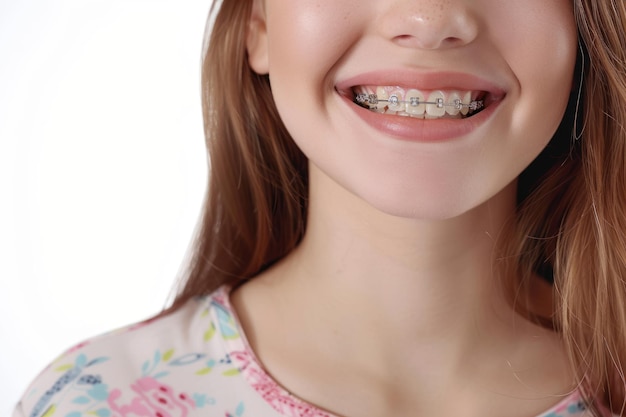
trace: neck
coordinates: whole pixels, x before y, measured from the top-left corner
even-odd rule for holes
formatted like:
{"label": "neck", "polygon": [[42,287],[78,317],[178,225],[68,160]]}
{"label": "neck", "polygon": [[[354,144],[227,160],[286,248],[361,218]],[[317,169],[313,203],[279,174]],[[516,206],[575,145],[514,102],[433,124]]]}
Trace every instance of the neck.
{"label": "neck", "polygon": [[[293,291],[301,291],[313,300],[325,300],[326,318],[323,314],[317,319],[345,325],[354,334],[375,323],[378,330],[398,333],[390,336],[414,348],[416,341],[444,340],[449,347],[450,336],[457,338],[459,351],[467,352],[467,346],[474,343],[482,336],[475,332],[476,325],[490,326],[494,323],[511,318],[513,313],[507,306],[494,272],[497,240],[507,221],[514,214],[515,194],[514,184],[486,203],[456,218],[444,220],[422,221],[391,216],[378,211],[354,196],[346,193],[317,171],[313,182],[324,189],[324,198],[318,197],[315,184],[311,188],[310,212],[306,237],[287,263],[290,273],[282,274],[286,279],[284,284]],[[392,328],[383,324],[396,323]],[[337,192],[328,194],[334,186]]]}
{"label": "neck", "polygon": [[[554,339],[516,314],[507,303],[495,271],[499,235],[515,211],[515,183],[482,205],[453,219],[424,221],[387,215],[368,205],[314,169],[311,173],[309,216],[306,235],[297,249],[270,270],[246,284],[234,299],[252,346],[273,372],[300,392],[315,392],[317,388],[309,383],[318,372],[320,382],[329,376],[323,370],[342,368],[347,371],[342,386],[376,392],[403,384],[404,398],[418,398],[426,404],[442,393],[468,383],[490,391],[504,393],[503,398],[518,394],[521,384],[532,387],[524,396],[531,397],[541,390],[537,382],[546,374],[547,352],[554,356]],[[547,390],[552,395],[565,385],[560,376],[558,381],[550,379]],[[516,366],[534,369],[522,379],[513,371]],[[548,371],[563,376],[563,361]],[[307,381],[298,377],[303,374],[308,375]],[[282,352],[278,358],[273,352]]]}

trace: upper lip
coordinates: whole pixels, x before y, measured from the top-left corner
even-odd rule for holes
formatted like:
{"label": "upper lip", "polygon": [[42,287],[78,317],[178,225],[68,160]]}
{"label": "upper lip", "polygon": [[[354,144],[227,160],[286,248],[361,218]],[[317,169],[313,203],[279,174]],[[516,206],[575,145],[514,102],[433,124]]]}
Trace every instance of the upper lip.
{"label": "upper lip", "polygon": [[423,91],[442,90],[479,91],[491,94],[495,99],[503,96],[507,93],[505,88],[493,82],[472,74],[466,73],[445,71],[441,72],[428,71],[428,72],[405,70],[388,70],[386,71],[377,71],[362,73],[340,81],[335,86],[337,91],[344,94],[351,94],[352,88],[359,86],[395,86],[407,88],[416,88]]}

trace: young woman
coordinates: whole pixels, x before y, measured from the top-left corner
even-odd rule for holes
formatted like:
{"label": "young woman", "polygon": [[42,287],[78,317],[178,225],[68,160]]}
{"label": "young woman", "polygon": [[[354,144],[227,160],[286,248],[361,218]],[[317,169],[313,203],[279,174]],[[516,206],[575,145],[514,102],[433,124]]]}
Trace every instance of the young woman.
{"label": "young woman", "polygon": [[541,417],[624,414],[626,343],[626,188],[626,109],[626,6],[619,0],[528,0],[524,2],[493,0],[246,0],[225,0],[218,6],[203,64],[204,112],[211,173],[206,205],[189,272],[172,307],[153,320],[84,343],[59,358],[31,385],[14,416],[377,416],[414,416],[427,415]]}

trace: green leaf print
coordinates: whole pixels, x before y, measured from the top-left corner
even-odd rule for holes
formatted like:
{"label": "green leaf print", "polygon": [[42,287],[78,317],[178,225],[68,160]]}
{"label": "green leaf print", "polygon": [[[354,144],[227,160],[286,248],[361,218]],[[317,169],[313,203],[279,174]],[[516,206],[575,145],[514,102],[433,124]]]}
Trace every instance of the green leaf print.
{"label": "green leaf print", "polygon": [[51,405],[41,417],[51,417],[55,412],[57,407],[55,406],[57,405]]}
{"label": "green leaf print", "polygon": [[211,340],[215,333],[216,331],[215,323],[211,322],[211,326],[210,327],[204,334],[204,341],[207,342]]}
{"label": "green leaf print", "polygon": [[235,376],[240,374],[240,370],[235,368],[231,369],[230,369],[223,372],[222,375],[227,376]]}
{"label": "green leaf print", "polygon": [[212,368],[206,367],[201,369],[196,372],[196,375],[200,375],[200,376],[209,374],[212,370]]}
{"label": "green leaf print", "polygon": [[165,362],[169,362],[173,355],[175,351],[173,350],[175,349],[171,349],[167,351],[166,351],[164,355],[163,356],[163,361]]}

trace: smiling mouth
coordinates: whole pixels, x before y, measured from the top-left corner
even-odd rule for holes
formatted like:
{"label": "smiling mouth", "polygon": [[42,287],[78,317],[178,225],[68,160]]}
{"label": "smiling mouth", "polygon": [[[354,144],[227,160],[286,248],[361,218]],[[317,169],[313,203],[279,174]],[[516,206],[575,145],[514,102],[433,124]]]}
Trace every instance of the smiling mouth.
{"label": "smiling mouth", "polygon": [[461,119],[468,118],[479,113],[494,100],[487,91],[436,90],[427,92],[412,88],[406,89],[395,86],[358,86],[352,88],[353,102],[362,107],[380,114],[403,116],[421,119]]}

